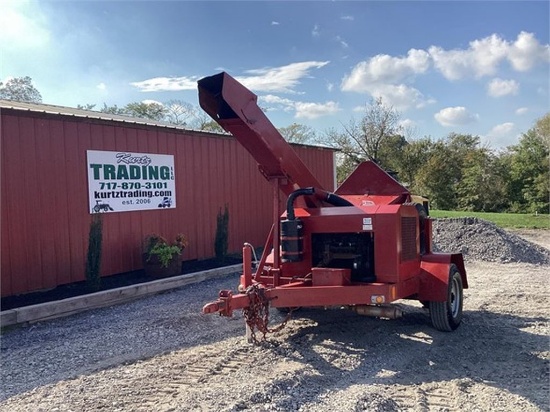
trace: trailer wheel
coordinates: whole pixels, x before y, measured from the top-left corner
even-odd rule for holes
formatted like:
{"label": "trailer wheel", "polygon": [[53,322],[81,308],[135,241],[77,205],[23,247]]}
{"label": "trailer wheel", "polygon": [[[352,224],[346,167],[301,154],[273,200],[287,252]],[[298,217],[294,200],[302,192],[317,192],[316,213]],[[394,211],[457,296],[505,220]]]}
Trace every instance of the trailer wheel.
{"label": "trailer wheel", "polygon": [[458,328],[462,320],[463,300],[463,285],[461,276],[456,266],[453,264],[450,268],[447,300],[444,302],[430,302],[429,307],[431,320],[434,327],[441,331],[452,331]]}

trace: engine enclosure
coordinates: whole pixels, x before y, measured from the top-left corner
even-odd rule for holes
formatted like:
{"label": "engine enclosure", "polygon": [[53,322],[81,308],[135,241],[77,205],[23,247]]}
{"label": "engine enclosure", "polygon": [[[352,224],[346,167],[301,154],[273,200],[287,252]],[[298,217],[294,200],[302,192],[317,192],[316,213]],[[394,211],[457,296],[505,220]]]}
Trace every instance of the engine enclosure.
{"label": "engine enclosure", "polygon": [[349,269],[351,283],[387,282],[394,283],[404,280],[419,273],[421,258],[421,240],[420,233],[425,221],[421,222],[415,205],[411,203],[392,205],[374,205],[359,207],[326,207],[315,209],[299,208],[295,209],[296,217],[301,223],[303,233],[299,240],[301,261],[281,261],[281,274],[285,277],[302,277],[313,268],[332,268]]}

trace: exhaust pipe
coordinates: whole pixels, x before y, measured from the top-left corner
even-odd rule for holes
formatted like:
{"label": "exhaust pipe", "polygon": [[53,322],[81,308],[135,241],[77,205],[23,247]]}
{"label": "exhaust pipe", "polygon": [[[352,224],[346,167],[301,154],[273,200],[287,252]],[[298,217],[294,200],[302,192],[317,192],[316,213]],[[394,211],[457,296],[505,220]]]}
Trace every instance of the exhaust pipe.
{"label": "exhaust pipe", "polygon": [[399,318],[403,316],[403,311],[395,306],[382,306],[360,305],[357,305],[350,308],[360,315],[367,316],[384,318],[395,319]]}

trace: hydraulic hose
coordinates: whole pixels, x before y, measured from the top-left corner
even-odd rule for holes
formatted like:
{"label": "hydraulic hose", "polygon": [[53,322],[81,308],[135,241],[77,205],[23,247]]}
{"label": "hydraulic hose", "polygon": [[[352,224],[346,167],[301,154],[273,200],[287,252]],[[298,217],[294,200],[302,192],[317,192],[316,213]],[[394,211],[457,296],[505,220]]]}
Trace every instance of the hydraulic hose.
{"label": "hydraulic hose", "polygon": [[295,220],[295,216],[294,209],[293,205],[296,198],[300,196],[309,195],[314,195],[320,200],[335,206],[341,207],[342,206],[353,206],[353,204],[347,200],[333,193],[311,187],[300,189],[295,191],[290,194],[287,200],[287,220]]}
{"label": "hydraulic hose", "polygon": [[299,189],[295,191],[290,194],[287,200],[287,219],[290,220],[295,220],[295,216],[293,204],[295,199],[300,196],[307,195],[312,195],[315,193],[315,189],[313,187],[309,187],[307,188]]}

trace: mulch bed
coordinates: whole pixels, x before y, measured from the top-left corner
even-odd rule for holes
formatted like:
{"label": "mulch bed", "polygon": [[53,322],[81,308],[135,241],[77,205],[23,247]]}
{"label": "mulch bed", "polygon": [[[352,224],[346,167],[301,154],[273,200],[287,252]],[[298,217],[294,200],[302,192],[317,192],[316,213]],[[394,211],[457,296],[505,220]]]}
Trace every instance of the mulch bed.
{"label": "mulch bed", "polygon": [[[59,300],[91,293],[85,281],[62,285],[50,290],[31,293],[1,298],[1,309],[2,311],[31,305]],[[143,270],[137,270],[116,275],[108,276],[101,279],[101,291],[157,280],[158,279],[147,275]],[[241,257],[227,257],[222,261],[215,258],[200,260],[185,261],[182,265],[182,274],[192,273],[242,263]]]}

